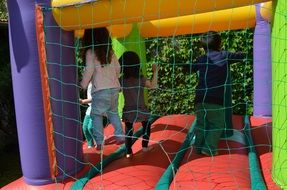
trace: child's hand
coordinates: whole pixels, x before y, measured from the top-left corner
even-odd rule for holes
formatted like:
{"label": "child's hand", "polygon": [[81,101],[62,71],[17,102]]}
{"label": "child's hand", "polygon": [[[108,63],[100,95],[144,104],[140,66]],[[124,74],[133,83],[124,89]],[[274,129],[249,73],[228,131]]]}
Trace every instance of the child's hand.
{"label": "child's hand", "polygon": [[88,104],[92,102],[92,98],[85,99],[81,99],[80,97],[79,102],[81,104]]}
{"label": "child's hand", "polygon": [[152,69],[153,73],[157,72],[158,68],[158,65],[157,64],[153,64],[152,67]]}

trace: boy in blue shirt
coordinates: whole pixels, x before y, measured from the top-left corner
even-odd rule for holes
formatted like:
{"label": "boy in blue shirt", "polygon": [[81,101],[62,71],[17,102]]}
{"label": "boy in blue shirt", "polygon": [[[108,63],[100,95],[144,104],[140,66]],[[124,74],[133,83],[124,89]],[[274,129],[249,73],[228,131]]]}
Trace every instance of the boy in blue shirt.
{"label": "boy in blue shirt", "polygon": [[218,144],[225,125],[225,114],[224,99],[227,86],[229,68],[230,64],[239,62],[246,58],[246,54],[242,53],[233,53],[221,50],[221,37],[217,32],[211,31],[204,34],[201,41],[206,54],[198,58],[196,62],[192,64],[183,65],[185,71],[198,73],[199,80],[196,88],[195,103],[196,124],[195,131],[195,145],[197,153],[200,153],[209,156],[213,156],[218,154]]}

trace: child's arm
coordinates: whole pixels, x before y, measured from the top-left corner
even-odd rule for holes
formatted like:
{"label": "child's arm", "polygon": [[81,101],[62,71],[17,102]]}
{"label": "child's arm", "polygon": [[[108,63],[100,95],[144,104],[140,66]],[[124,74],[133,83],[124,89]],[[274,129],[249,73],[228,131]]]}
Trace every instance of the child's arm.
{"label": "child's arm", "polygon": [[80,104],[87,104],[92,102],[92,98],[89,98],[85,99],[79,99]]}
{"label": "child's arm", "polygon": [[228,62],[231,63],[236,63],[244,60],[247,59],[247,55],[246,53],[238,52],[234,53],[228,52]]}
{"label": "child's arm", "polygon": [[145,87],[153,89],[157,87],[157,80],[158,82],[157,78],[158,66],[155,64],[153,64],[152,67],[153,72],[153,76],[151,80],[146,80],[145,85]]}

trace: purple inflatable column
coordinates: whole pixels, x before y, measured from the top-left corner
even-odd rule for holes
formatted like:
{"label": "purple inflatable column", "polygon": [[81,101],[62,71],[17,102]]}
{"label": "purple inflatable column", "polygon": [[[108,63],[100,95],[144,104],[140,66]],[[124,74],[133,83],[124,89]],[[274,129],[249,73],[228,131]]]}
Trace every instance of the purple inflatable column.
{"label": "purple inflatable column", "polygon": [[[51,183],[53,179],[51,177],[46,136],[43,106],[41,82],[40,76],[39,59],[37,45],[35,25],[35,6],[37,0],[14,0],[8,1],[9,21],[9,38],[10,48],[11,68],[13,84],[15,107],[17,126],[20,152],[22,171],[24,179],[28,184],[35,185],[39,185]],[[81,166],[78,162],[82,162],[81,135],[81,129],[78,122],[75,121],[79,114],[77,104],[77,92],[76,85],[71,85],[67,86],[63,85],[54,87],[50,83],[51,95],[59,93],[60,98],[54,98],[59,101],[52,102],[52,109],[56,110],[55,114],[61,121],[53,120],[54,128],[54,137],[58,174],[57,178],[62,179],[71,174],[78,172]],[[65,70],[60,70],[64,72],[68,70],[69,74],[58,73],[63,81],[75,84],[76,73],[74,57],[74,50],[71,48],[60,51],[56,48],[52,53],[54,58],[58,60],[62,59],[61,63],[72,66]],[[57,28],[57,35],[50,34],[49,40],[59,40],[59,33],[61,33],[62,42],[66,45],[73,45],[73,33],[63,32]],[[50,0],[38,0],[39,4],[45,4],[50,6]],[[49,25],[55,25],[54,19],[49,19],[46,24]],[[62,103],[65,101],[71,103]]]}
{"label": "purple inflatable column", "polygon": [[254,65],[253,63],[254,71],[253,75],[254,79],[254,97],[253,101],[254,107],[254,116],[271,116],[272,112],[272,95],[271,86],[272,82],[271,59],[271,37],[270,24],[260,16],[260,5],[256,5],[256,24],[254,34],[254,40],[253,44],[254,52]]}
{"label": "purple inflatable column", "polygon": [[58,180],[64,179],[78,172],[83,166],[82,162],[83,158],[82,141],[82,130],[80,116],[80,110],[78,101],[79,97],[77,85],[78,84],[77,77],[77,67],[75,61],[74,32],[67,32],[62,30],[56,23],[53,17],[51,10],[44,12],[45,34],[46,40],[47,66],[50,80],[49,80],[53,118],[54,130],[54,138],[56,149],[57,164],[59,175],[57,176]]}

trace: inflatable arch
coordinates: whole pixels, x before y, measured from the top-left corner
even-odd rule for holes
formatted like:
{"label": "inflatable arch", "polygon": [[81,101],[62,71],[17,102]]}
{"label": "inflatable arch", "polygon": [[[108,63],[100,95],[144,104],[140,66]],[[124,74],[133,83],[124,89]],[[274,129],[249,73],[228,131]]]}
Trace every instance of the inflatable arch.
{"label": "inflatable arch", "polygon": [[[78,189],[87,183],[88,187],[96,187],[88,182],[92,175],[83,175],[84,162],[85,158],[83,153],[81,127],[79,122],[78,93],[77,83],[74,53],[74,39],[74,31],[95,27],[108,27],[112,35],[116,38],[122,38],[131,40],[135,38],[165,36],[205,32],[209,30],[215,30],[219,31],[255,27],[254,44],[254,114],[260,118],[251,120],[251,125],[259,126],[271,122],[271,118],[265,116],[272,116],[273,151],[272,156],[272,182],[270,173],[263,171],[267,187],[274,189],[278,188],[273,182],[283,188],[287,188],[287,181],[285,177],[287,152],[284,148],[287,140],[285,123],[287,115],[285,98],[286,68],[286,15],[287,3],[283,0],[275,0],[271,12],[271,3],[264,0],[245,0],[237,1],[217,0],[200,1],[182,0],[171,0],[167,2],[156,0],[116,0],[112,1],[106,0],[99,1],[95,0],[82,1],[78,0],[29,0],[21,1],[8,1],[9,19],[10,54],[17,125],[23,178],[8,185],[2,189],[70,189]],[[185,116],[175,116],[161,119],[157,124],[162,126],[171,125],[177,127],[183,127],[190,126],[194,118]],[[172,189],[176,186],[175,182],[170,186],[160,186],[166,182],[154,182],[157,178],[154,174],[166,175],[173,175],[160,170],[160,172],[150,172],[149,183],[151,189],[165,187]],[[248,188],[255,187],[251,184],[254,176],[245,172],[233,174],[243,181],[236,183]],[[118,54],[128,49],[135,49],[141,56],[141,60],[145,59],[145,48],[125,45],[119,40],[122,49],[117,50]],[[233,158],[237,162],[221,168],[227,169],[231,166],[241,163],[248,168],[246,152]],[[177,139],[183,139],[184,134],[180,134],[175,141],[185,148],[191,139],[187,135],[185,143]],[[54,80],[48,84],[47,77],[48,71],[52,78],[60,78],[61,81]],[[238,125],[243,126],[242,119],[236,117],[232,120]],[[226,163],[223,157],[215,157],[215,163]],[[52,63],[56,63],[46,69],[43,65],[48,60]],[[52,12],[47,11],[44,19],[42,13],[43,9],[51,7]],[[251,175],[251,180],[240,178],[240,175]],[[271,76],[271,42],[272,44],[272,79]],[[43,19],[49,30],[45,33]],[[187,167],[196,160],[182,164]],[[115,147],[110,147],[109,153],[116,151]],[[178,179],[185,177],[178,171]],[[45,39],[56,43],[45,44]],[[73,183],[75,178],[80,178],[79,183]],[[59,48],[58,43],[64,44],[65,48]],[[209,189],[208,185],[203,185],[201,189]],[[165,166],[166,171],[175,166]],[[269,24],[272,20],[272,35]],[[165,127],[166,133],[173,130]],[[189,181],[194,176],[185,176]],[[184,157],[176,155],[175,160]],[[270,163],[262,166],[270,168]],[[128,163],[119,166],[129,167]],[[260,177],[256,175],[255,179],[260,181]],[[147,171],[149,167],[143,168],[136,166]],[[181,182],[182,188],[185,182]]]}

